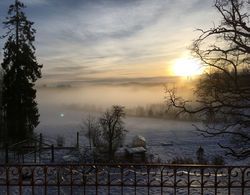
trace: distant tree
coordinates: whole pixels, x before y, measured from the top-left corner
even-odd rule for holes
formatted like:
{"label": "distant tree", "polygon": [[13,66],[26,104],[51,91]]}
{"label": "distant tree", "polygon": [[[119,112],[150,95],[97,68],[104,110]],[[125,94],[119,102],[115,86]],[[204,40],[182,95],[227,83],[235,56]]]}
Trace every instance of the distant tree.
{"label": "distant tree", "polygon": [[125,116],[124,107],[120,106],[113,106],[112,108],[106,111],[100,119],[100,127],[102,143],[102,149],[104,149],[106,153],[107,152],[109,160],[113,160],[115,151],[116,151],[119,146],[122,145],[126,131],[125,129],[123,120]]}
{"label": "distant tree", "polygon": [[199,29],[201,35],[194,41],[192,50],[195,56],[199,58],[205,67],[205,72],[197,83],[194,100],[189,100],[178,97],[174,89],[167,89],[169,103],[174,107],[179,109],[179,113],[186,113],[195,114],[202,118],[204,123],[204,127],[196,127],[204,136],[222,136],[233,138],[235,144],[222,145],[221,142],[219,145],[225,149],[227,155],[231,155],[238,158],[246,158],[250,157],[250,71],[250,19],[249,11],[250,5],[250,0],[215,0],[215,7],[222,18],[220,24],[213,27],[208,30]]}
{"label": "distant tree", "polygon": [[145,111],[144,107],[140,106],[139,105],[136,109],[136,116],[140,116],[141,117],[145,116]]}
{"label": "distant tree", "polygon": [[149,108],[148,113],[148,115],[149,117],[153,117],[154,115],[153,109],[151,108]]}
{"label": "distant tree", "polygon": [[22,11],[25,6],[18,0],[16,0],[15,3],[9,6],[8,16],[3,23],[8,32],[2,38],[8,38],[4,46],[4,57],[1,65],[3,69],[3,97],[2,104],[4,113],[5,133],[8,138],[16,140],[23,139],[32,134],[34,129],[39,123],[39,115],[36,100],[35,102],[36,95],[36,91],[34,88],[34,84],[37,79],[41,77],[41,71],[42,65],[38,65],[35,55],[35,48],[33,44],[35,37],[35,29],[32,29],[33,23],[28,20],[24,12]]}
{"label": "distant tree", "polygon": [[82,124],[81,125],[81,130],[85,132],[85,136],[87,137],[89,141],[89,146],[91,150],[92,148],[92,144],[95,147],[99,145],[100,128],[100,124],[98,122],[96,118],[90,115],[85,119],[84,119]]}
{"label": "distant tree", "polygon": [[56,143],[58,147],[62,147],[65,143],[65,137],[61,135],[58,135],[56,139]]}
{"label": "distant tree", "polygon": [[200,164],[207,164],[207,162],[205,158],[205,154],[204,149],[200,146],[196,152],[197,163],[198,162]]}

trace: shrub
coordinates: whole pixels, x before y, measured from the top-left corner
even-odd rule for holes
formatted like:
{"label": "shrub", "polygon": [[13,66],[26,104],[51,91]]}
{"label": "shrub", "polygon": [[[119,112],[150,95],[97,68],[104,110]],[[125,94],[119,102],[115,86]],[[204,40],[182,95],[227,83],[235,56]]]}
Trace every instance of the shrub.
{"label": "shrub", "polygon": [[173,160],[171,162],[171,164],[194,164],[194,162],[192,158],[184,157],[177,157],[173,158]]}
{"label": "shrub", "polygon": [[56,141],[58,147],[62,147],[65,143],[65,138],[62,136],[58,135]]}
{"label": "shrub", "polygon": [[211,164],[214,165],[225,165],[225,161],[223,156],[219,155],[215,155],[215,157],[214,155],[211,161]]}

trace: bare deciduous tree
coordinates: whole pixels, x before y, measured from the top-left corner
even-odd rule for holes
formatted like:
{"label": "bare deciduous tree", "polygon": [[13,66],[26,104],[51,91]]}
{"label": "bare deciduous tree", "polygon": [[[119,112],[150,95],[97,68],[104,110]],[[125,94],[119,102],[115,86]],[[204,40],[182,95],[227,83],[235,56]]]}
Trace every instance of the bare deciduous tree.
{"label": "bare deciduous tree", "polygon": [[96,118],[90,115],[89,114],[87,118],[83,120],[82,124],[80,126],[81,130],[87,134],[84,135],[88,138],[89,142],[89,146],[91,150],[92,148],[92,144],[95,148],[97,146],[99,142],[100,130],[100,126]]}
{"label": "bare deciduous tree", "polygon": [[123,119],[125,116],[124,107],[120,106],[113,106],[112,109],[106,111],[100,119],[101,133],[102,138],[103,148],[107,150],[109,160],[113,160],[114,154],[118,147],[123,143],[126,130],[125,131]]}
{"label": "bare deciduous tree", "polygon": [[250,157],[250,71],[250,19],[249,15],[250,5],[250,1],[244,0],[215,0],[215,7],[222,17],[221,23],[208,30],[197,29],[202,33],[194,42],[192,48],[193,54],[201,60],[205,67],[205,72],[200,79],[195,90],[195,96],[193,100],[188,100],[178,97],[174,89],[167,89],[169,103],[173,106],[180,109],[179,113],[199,114],[204,120],[204,128],[196,127],[204,136],[216,136],[223,135],[232,138],[235,144],[222,145],[221,142],[219,145],[226,150],[226,154],[239,158],[246,158]]}
{"label": "bare deciduous tree", "polygon": [[100,158],[102,157],[109,158],[105,160],[107,160],[112,161],[114,158],[114,154],[118,147],[123,144],[125,133],[127,132],[124,127],[124,123],[123,120],[125,116],[125,114],[124,107],[120,106],[114,106],[110,109],[106,110],[100,118],[98,119],[92,116],[90,116],[85,120],[83,122],[81,126],[81,129],[86,132],[86,136],[89,140],[89,144],[91,149],[93,143],[94,149],[94,155],[96,155]]}

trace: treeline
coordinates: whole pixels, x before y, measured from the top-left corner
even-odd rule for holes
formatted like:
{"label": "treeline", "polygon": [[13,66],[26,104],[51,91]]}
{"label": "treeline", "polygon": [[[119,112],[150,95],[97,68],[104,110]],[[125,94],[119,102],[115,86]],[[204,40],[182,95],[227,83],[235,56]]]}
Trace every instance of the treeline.
{"label": "treeline", "polygon": [[198,121],[199,119],[197,116],[186,113],[179,113],[179,111],[177,108],[169,107],[167,103],[159,103],[157,104],[151,104],[144,106],[138,106],[130,108],[127,108],[126,111],[127,116],[138,117],[161,118],[164,119],[178,120],[193,121]]}
{"label": "treeline", "polygon": [[[169,107],[167,103],[156,103],[154,104],[150,104],[143,106],[126,107],[125,110],[126,116],[133,117],[145,117],[152,118],[167,119],[174,120],[193,121],[200,121],[201,119],[200,117],[186,113],[179,113],[178,109],[173,107]],[[82,105],[74,104],[71,104],[67,105],[62,105],[66,108],[72,110],[76,110],[91,113],[101,113],[105,111],[105,107],[93,105],[94,104],[86,104]]]}

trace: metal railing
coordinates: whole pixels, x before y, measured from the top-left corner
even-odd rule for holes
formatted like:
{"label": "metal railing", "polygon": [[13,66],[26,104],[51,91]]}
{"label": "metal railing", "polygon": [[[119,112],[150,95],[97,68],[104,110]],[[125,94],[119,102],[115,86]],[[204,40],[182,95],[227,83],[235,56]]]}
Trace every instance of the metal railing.
{"label": "metal railing", "polygon": [[199,165],[179,165],[157,164],[67,164],[69,165],[61,164],[39,165],[35,164],[15,165],[4,164],[0,166],[0,194],[85,194],[89,195],[96,194],[181,194],[239,194],[250,194],[250,166],[221,166]]}

